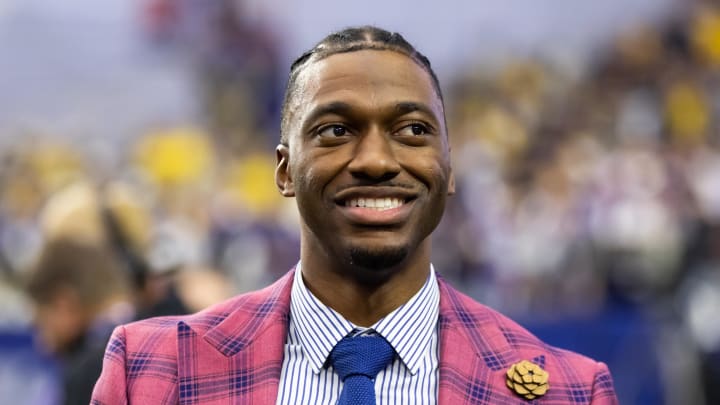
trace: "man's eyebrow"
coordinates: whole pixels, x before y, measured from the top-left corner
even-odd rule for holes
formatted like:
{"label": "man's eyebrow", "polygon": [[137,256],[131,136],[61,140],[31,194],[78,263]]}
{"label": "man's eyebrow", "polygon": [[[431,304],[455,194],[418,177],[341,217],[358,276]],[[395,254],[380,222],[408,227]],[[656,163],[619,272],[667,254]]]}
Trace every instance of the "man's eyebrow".
{"label": "man's eyebrow", "polygon": [[[320,105],[311,110],[305,122],[310,123],[325,115],[332,115],[347,116],[351,115],[354,109],[351,104],[341,101],[335,101]],[[431,117],[437,119],[435,112],[426,104],[410,101],[397,102],[393,108],[393,115],[400,116],[418,111]]]}
{"label": "man's eyebrow", "polygon": [[418,111],[428,115],[435,118],[435,113],[426,105],[422,103],[412,102],[400,102],[396,104],[395,108],[397,115],[403,115]]}
{"label": "man's eyebrow", "polygon": [[313,109],[306,120],[308,123],[312,122],[318,118],[322,116],[330,114],[341,115],[345,115],[349,114],[352,109],[351,105],[347,103],[339,101],[338,101],[320,105]]}

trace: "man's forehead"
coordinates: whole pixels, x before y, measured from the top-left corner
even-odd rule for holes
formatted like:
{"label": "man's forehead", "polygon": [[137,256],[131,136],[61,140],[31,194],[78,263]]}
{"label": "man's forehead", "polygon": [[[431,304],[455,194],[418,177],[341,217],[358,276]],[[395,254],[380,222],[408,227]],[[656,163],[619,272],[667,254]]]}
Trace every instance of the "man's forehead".
{"label": "man's forehead", "polygon": [[333,54],[319,59],[311,59],[300,74],[297,81],[297,89],[302,98],[311,97],[331,89],[342,90],[342,86],[346,84],[345,80],[364,81],[371,83],[378,83],[393,84],[413,89],[420,93],[424,90],[428,92],[427,97],[436,98],[442,107],[440,96],[435,88],[430,74],[416,61],[408,55],[391,50],[383,50],[365,49],[349,52]]}

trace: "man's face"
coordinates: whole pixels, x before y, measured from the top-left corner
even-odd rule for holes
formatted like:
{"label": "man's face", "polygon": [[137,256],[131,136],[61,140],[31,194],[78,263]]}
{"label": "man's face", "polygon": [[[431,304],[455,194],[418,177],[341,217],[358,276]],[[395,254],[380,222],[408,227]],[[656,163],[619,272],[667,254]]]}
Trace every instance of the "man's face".
{"label": "man's face", "polygon": [[82,303],[76,291],[69,287],[61,285],[56,287],[56,290],[48,300],[37,303],[35,310],[35,323],[40,340],[46,349],[54,353],[63,353],[72,350],[75,343],[83,334],[87,324],[88,310]]}
{"label": "man's face", "polygon": [[289,108],[290,120],[287,147],[279,146],[276,181],[284,196],[295,196],[302,221],[303,248],[325,256],[333,263],[369,269],[385,269],[402,265],[421,248],[429,249],[429,236],[442,218],[446,196],[454,191],[454,182],[450,166],[449,150],[442,103],[427,72],[408,57],[392,51],[364,50],[333,55],[305,67],[298,78],[298,93]]}

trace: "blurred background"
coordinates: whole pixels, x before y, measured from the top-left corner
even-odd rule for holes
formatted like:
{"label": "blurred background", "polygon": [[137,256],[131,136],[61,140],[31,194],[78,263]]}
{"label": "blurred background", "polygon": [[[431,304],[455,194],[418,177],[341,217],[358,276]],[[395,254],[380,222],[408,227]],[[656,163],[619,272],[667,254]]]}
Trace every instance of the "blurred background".
{"label": "blurred background", "polygon": [[720,2],[685,0],[610,0],[595,2],[525,0],[357,2],[259,0],[0,0],[0,396],[15,404],[86,404],[99,370],[103,348],[114,325],[149,316],[193,312],[232,295],[266,285],[287,271],[299,258],[298,222],[294,201],[280,198],[273,181],[274,147],[278,141],[280,104],[291,60],[329,32],[350,25],[369,23],[400,32],[432,60],[444,88],[458,189],[435,236],[434,263],[438,271],[466,293],[521,322],[547,342],[584,353],[609,364],[622,404],[720,404],[720,185]]}

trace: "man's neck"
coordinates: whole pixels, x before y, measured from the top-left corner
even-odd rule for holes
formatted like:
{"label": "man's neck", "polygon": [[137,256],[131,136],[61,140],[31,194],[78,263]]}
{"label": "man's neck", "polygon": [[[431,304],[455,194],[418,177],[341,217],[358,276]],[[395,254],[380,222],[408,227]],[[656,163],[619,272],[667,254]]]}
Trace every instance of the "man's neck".
{"label": "man's neck", "polygon": [[322,260],[316,260],[317,256],[301,254],[303,280],[309,290],[323,303],[336,311],[349,321],[358,326],[369,327],[406,302],[421,289],[428,277],[430,270],[429,254],[422,248],[415,257],[408,258],[407,262],[397,268],[387,270],[388,278],[376,283],[364,282],[356,277],[357,272],[353,272],[349,265],[339,266],[334,266]]}

